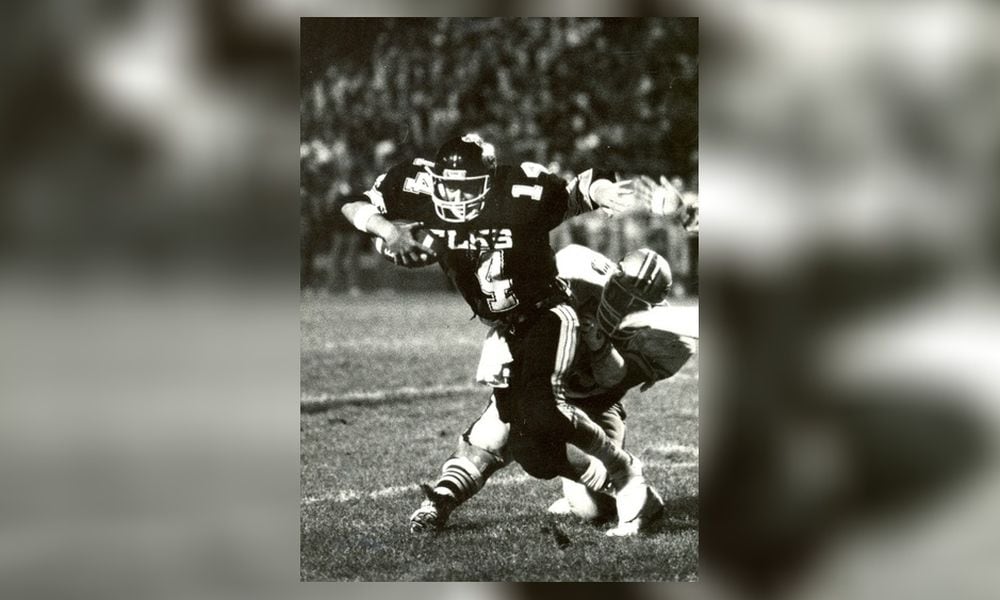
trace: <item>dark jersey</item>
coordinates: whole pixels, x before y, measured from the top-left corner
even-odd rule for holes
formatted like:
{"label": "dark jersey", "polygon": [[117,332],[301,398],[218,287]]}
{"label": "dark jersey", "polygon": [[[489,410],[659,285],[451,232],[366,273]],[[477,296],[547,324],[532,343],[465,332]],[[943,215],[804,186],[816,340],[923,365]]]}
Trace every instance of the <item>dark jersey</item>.
{"label": "dark jersey", "polygon": [[[431,178],[426,168],[433,164],[421,158],[395,165],[378,179],[372,189],[366,194],[382,215],[391,220],[420,221],[427,228],[447,240],[449,250],[441,257],[440,264],[478,317],[491,320],[499,319],[534,306],[562,292],[557,280],[556,262],[549,241],[549,231],[566,219],[595,208],[587,191],[595,175],[590,169],[569,184],[536,163],[523,163],[519,166],[500,165],[493,178],[485,206],[479,216],[467,223],[452,223],[440,219],[435,211],[431,196]],[[601,172],[598,177],[613,178]]]}

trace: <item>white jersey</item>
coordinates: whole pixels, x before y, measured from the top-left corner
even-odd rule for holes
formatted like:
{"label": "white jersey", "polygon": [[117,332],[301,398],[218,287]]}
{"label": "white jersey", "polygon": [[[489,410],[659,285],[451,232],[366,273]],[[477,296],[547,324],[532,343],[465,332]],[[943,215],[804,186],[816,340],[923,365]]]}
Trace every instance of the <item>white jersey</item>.
{"label": "white jersey", "polygon": [[[662,305],[631,313],[624,318],[618,330],[628,333],[622,341],[615,341],[615,347],[626,360],[630,371],[640,374],[644,389],[675,374],[695,350],[698,333],[697,309],[693,307],[676,307]],[[569,245],[555,255],[559,277],[568,284],[571,291],[571,301],[581,319],[594,319],[603,289],[617,264],[598,252],[579,245]],[[578,355],[567,378],[566,393],[569,398],[585,398],[599,395],[613,391],[598,385],[592,376],[592,358],[585,344],[578,345]],[[638,383],[634,376],[626,380],[626,389]]]}

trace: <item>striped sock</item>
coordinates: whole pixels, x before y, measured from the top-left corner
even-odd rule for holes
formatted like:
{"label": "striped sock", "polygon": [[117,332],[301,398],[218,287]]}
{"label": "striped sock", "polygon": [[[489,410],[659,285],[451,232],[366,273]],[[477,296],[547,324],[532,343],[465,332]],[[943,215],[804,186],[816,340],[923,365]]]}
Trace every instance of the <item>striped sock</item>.
{"label": "striped sock", "polygon": [[463,457],[452,457],[446,461],[442,467],[442,473],[434,487],[435,492],[451,496],[459,503],[463,502],[478,492],[482,485],[483,479],[481,472],[472,461]]}

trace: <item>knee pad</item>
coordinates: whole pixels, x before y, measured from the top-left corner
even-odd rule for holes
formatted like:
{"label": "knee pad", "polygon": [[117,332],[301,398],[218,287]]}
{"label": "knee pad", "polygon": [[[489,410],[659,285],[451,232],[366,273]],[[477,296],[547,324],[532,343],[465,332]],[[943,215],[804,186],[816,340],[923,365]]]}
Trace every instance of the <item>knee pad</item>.
{"label": "knee pad", "polygon": [[474,469],[473,474],[478,475],[477,479],[480,489],[487,478],[507,464],[503,454],[490,451],[473,444],[463,435],[459,440],[455,453],[446,462],[458,461],[467,466],[471,465]]}
{"label": "knee pad", "polygon": [[491,397],[490,402],[483,413],[468,429],[463,435],[460,444],[465,443],[488,452],[494,455],[502,456],[508,440],[510,426],[502,420],[498,409],[498,405],[495,397]]}

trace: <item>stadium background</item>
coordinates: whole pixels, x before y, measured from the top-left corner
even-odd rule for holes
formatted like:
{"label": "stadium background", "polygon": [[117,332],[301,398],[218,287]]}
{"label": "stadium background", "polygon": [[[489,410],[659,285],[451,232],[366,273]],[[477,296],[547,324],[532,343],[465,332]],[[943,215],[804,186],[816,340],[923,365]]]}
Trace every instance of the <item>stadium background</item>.
{"label": "stadium background", "polygon": [[[301,287],[355,293],[385,288],[448,287],[447,279],[396,268],[378,258],[366,237],[356,233],[338,212],[338,201],[368,189],[378,175],[397,161],[414,156],[432,157],[438,145],[449,136],[475,130],[497,146],[500,162],[536,161],[567,178],[595,164],[613,168],[624,178],[646,175],[667,178],[685,194],[697,194],[698,19],[598,19],[594,18],[526,19],[409,19],[307,19],[302,21],[301,126]],[[697,294],[697,241],[671,220],[636,213],[608,219],[601,214],[583,215],[561,226],[551,234],[556,250],[572,242],[581,243],[616,258],[635,248],[650,247],[667,257],[675,271],[675,296]]]}

